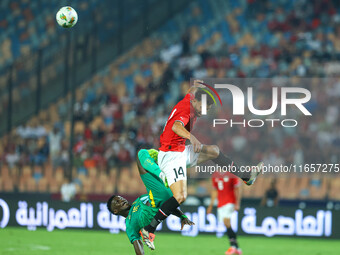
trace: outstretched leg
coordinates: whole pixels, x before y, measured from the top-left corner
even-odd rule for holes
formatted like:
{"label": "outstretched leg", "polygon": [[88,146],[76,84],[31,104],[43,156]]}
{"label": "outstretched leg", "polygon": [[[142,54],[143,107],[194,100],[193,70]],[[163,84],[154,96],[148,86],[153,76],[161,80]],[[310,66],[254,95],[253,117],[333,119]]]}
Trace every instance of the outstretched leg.
{"label": "outstretched leg", "polygon": [[[159,177],[161,173],[161,171],[159,167],[156,163],[154,159],[150,156],[149,152],[145,149],[142,149],[138,151],[137,158],[137,164],[139,169],[142,168],[145,173],[145,169],[149,172]],[[141,171],[140,173],[142,174]]]}
{"label": "outstretched leg", "polygon": [[148,239],[153,238],[153,234],[159,224],[165,220],[180,204],[184,202],[187,196],[187,181],[186,160],[186,156],[185,152],[164,152],[160,151],[158,158],[158,162],[160,163],[160,167],[165,174],[171,190],[174,195],[164,202],[152,220],[149,225],[145,226],[141,231],[145,240]]}
{"label": "outstretched leg", "polygon": [[231,171],[231,173],[240,178],[244,181],[243,182],[249,185],[253,184],[256,178],[261,171],[262,169],[262,162],[258,165],[257,169],[256,169],[249,171],[241,171],[241,170],[237,164],[228,157],[223,154],[216,145],[204,145],[200,153],[197,164],[200,164],[209,160],[211,160],[218,165],[222,167],[226,167],[228,169],[235,169],[235,171]]}

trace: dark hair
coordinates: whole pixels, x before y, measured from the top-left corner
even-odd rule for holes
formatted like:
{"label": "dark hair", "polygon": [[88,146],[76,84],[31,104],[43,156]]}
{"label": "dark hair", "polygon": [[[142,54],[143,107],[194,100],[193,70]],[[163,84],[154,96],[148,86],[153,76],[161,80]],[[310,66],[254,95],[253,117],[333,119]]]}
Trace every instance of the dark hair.
{"label": "dark hair", "polygon": [[198,89],[195,94],[195,99],[199,101],[203,100],[202,99],[202,95],[206,95],[207,101],[207,105],[209,106],[213,104],[214,102],[213,98],[205,91],[202,89]]}
{"label": "dark hair", "polygon": [[107,204],[107,208],[112,214],[116,214],[112,211],[111,206],[112,200],[117,196],[115,195],[113,195],[108,199]]}

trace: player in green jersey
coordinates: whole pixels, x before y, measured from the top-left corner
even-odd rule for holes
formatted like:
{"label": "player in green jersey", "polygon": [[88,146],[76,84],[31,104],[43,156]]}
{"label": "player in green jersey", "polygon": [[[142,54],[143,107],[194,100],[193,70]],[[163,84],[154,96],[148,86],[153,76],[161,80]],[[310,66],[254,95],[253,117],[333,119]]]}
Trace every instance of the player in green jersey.
{"label": "player in green jersey", "polygon": [[[147,194],[143,195],[138,198],[131,204],[123,197],[116,195],[110,197],[107,203],[108,210],[115,215],[120,215],[126,218],[126,233],[131,243],[133,244],[136,254],[144,254],[142,238],[140,234],[140,229],[149,224],[159,209],[163,202],[173,196],[171,191],[157,175],[161,172],[157,164],[157,150],[147,150],[143,149],[138,152],[137,164],[141,178],[147,190]],[[178,208],[172,214],[180,218],[182,229],[184,225],[193,225],[194,223],[189,220]],[[155,248],[152,241],[146,245],[152,249]],[[146,242],[150,240],[145,240]]]}

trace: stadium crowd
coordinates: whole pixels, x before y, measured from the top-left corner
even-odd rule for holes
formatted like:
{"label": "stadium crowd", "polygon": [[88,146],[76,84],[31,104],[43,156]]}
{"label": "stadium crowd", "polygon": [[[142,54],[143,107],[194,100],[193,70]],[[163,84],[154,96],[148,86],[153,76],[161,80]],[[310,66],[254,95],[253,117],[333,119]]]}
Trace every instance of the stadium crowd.
{"label": "stadium crowd", "polygon": [[[108,193],[132,194],[144,192],[134,162],[137,150],[142,147],[157,148],[159,143],[159,134],[174,103],[183,97],[189,87],[189,78],[216,77],[240,78],[253,77],[263,78],[284,77],[311,78],[312,99],[308,106],[314,117],[308,119],[298,116],[300,125],[295,129],[271,128],[252,129],[234,128],[223,132],[227,138],[219,143],[220,148],[242,164],[254,164],[260,160],[273,164],[340,163],[340,79],[332,78],[339,71],[340,45],[340,7],[338,1],[281,1],[281,5],[274,8],[271,0],[258,5],[257,0],[239,1],[196,1],[153,34],[82,85],[77,91],[77,104],[71,107],[69,94],[0,140],[0,160],[1,164],[0,191],[25,191],[58,192],[65,179],[71,176],[80,193]],[[318,175],[296,175],[282,176],[277,181],[277,189],[288,198],[340,199],[340,178]],[[188,192],[192,194],[207,195],[210,188],[210,181],[203,179],[190,179]],[[244,189],[245,197],[261,197],[275,176],[259,179],[259,185],[255,185],[252,191]],[[75,139],[73,149],[73,163],[69,157],[70,115],[72,110],[75,118]],[[267,107],[268,99],[260,95],[256,102],[259,107]],[[317,77],[323,78],[323,84],[317,84]],[[181,37],[172,36],[179,31],[183,32]],[[268,88],[264,86],[259,89],[265,93]],[[67,173],[71,163],[72,175]],[[283,193],[283,188],[290,191]]]}

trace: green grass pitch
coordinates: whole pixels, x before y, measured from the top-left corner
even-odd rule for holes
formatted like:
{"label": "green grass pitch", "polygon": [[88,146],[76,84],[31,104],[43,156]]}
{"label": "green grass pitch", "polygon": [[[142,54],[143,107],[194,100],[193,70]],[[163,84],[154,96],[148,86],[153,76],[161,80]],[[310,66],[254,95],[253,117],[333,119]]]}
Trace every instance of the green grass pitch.
{"label": "green grass pitch", "polygon": [[[93,255],[134,254],[133,248],[126,237],[125,233],[117,234],[113,234],[103,231],[57,230],[52,232],[48,232],[44,229],[39,229],[36,231],[29,231],[23,228],[6,228],[0,230],[0,255],[40,255],[48,254],[57,255]],[[315,255],[331,255],[339,254],[340,244],[339,240],[312,239],[292,238],[273,238],[241,236],[239,240],[244,255]],[[156,250],[152,252],[145,247],[146,254],[161,255],[179,255],[183,254],[188,255],[195,254],[219,254],[223,255],[228,246],[228,242],[227,237],[220,238],[210,235],[201,235],[197,237],[184,237],[177,233],[166,234],[158,233],[155,240]]]}

